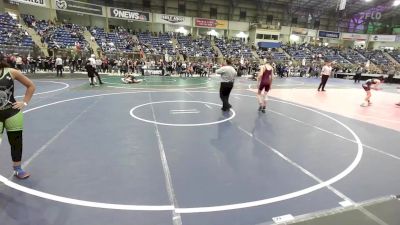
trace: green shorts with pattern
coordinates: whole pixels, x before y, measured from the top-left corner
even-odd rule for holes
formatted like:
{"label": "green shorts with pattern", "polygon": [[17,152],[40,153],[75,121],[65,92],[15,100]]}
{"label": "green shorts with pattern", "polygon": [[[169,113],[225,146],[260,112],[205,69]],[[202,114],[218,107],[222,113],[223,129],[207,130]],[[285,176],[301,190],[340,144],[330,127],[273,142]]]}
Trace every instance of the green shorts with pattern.
{"label": "green shorts with pattern", "polygon": [[4,110],[0,110],[0,133],[2,134],[5,128],[7,132],[19,131],[23,131],[23,127],[24,117],[22,112],[18,110],[12,109],[8,109]]}

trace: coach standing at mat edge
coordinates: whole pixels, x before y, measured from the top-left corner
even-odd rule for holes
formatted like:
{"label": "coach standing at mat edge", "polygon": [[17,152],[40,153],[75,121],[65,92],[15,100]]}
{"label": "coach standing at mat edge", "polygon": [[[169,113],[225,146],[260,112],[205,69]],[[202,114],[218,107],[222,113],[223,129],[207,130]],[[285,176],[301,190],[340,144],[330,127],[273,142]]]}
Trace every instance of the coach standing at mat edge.
{"label": "coach standing at mat edge", "polygon": [[232,62],[230,59],[226,59],[226,63],[227,65],[222,67],[216,71],[216,74],[220,74],[221,76],[220,97],[222,101],[223,105],[221,109],[223,111],[229,111],[232,106],[229,103],[229,99],[230,93],[233,88],[235,78],[237,74],[236,70],[232,67]]}

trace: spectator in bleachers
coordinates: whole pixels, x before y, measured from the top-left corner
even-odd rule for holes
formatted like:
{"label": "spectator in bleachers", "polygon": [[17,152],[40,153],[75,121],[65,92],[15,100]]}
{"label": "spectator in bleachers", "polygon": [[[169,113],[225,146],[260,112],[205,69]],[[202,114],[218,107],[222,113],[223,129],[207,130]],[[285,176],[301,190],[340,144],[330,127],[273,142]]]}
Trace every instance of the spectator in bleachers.
{"label": "spectator in bleachers", "polygon": [[23,61],[21,56],[19,55],[18,54],[15,60],[16,68],[21,71],[23,70]]}

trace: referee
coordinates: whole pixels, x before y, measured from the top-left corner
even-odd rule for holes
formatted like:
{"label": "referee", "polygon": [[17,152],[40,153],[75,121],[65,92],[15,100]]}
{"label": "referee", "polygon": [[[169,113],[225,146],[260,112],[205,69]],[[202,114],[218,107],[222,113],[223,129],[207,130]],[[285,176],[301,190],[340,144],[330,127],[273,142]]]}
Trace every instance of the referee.
{"label": "referee", "polygon": [[233,88],[234,80],[237,74],[236,70],[232,67],[232,62],[230,59],[226,59],[226,63],[227,65],[222,67],[216,71],[216,74],[220,74],[221,76],[220,97],[223,103],[223,105],[221,109],[223,111],[228,111],[232,107],[229,103],[229,96],[232,89]]}
{"label": "referee", "polygon": [[63,75],[63,61],[61,57],[59,56],[58,55],[55,61],[56,69],[57,73],[57,77],[62,77]]}
{"label": "referee", "polygon": [[322,86],[323,93],[325,90],[325,86],[332,72],[332,62],[330,60],[326,60],[324,65],[321,71],[321,82],[318,88],[318,90],[319,92]]}

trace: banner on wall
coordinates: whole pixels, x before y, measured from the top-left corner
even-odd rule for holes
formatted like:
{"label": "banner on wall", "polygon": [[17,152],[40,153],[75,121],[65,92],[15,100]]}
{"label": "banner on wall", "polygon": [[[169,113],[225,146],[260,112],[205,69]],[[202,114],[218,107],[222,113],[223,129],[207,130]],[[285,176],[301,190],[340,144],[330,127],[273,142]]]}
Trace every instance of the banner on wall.
{"label": "banner on wall", "polygon": [[396,40],[396,35],[371,35],[369,40],[371,41],[382,42],[395,42]]}
{"label": "banner on wall", "polygon": [[41,7],[45,7],[48,8],[48,6],[46,0],[10,0],[11,4],[13,2],[19,3],[32,5]]}
{"label": "banner on wall", "polygon": [[317,30],[309,29],[308,30],[307,36],[309,37],[313,37],[313,38],[317,37],[317,32],[318,34]]}
{"label": "banner on wall", "polygon": [[363,34],[349,33],[342,33],[342,39],[345,40],[353,40],[364,41],[368,40],[368,36],[367,34]]}
{"label": "banner on wall", "polygon": [[304,28],[294,28],[296,27],[292,28],[292,29],[291,33],[295,35],[302,35],[306,36],[308,33],[308,29]]}
{"label": "banner on wall", "polygon": [[400,35],[397,35],[396,38],[395,42],[396,40],[396,42],[400,42]]}
{"label": "banner on wall", "polygon": [[123,9],[110,7],[108,11],[109,15],[107,15],[111,18],[123,19],[132,21],[136,21],[151,22],[151,20],[150,13],[148,12],[135,11],[133,10]]}
{"label": "banner on wall", "polygon": [[235,30],[237,31],[248,32],[250,28],[250,24],[247,22],[230,21],[229,22],[229,30]]}
{"label": "banner on wall", "polygon": [[287,26],[281,26],[281,32],[279,32],[283,35],[290,35],[291,33],[291,27]]}
{"label": "banner on wall", "polygon": [[209,19],[199,18],[195,18],[195,26],[198,27],[216,28],[221,29],[228,29],[228,21],[226,20],[221,20]]}
{"label": "banner on wall", "polygon": [[70,0],[55,0],[54,5],[54,6],[56,10],[74,12],[78,13],[94,15],[99,16],[104,16],[104,7],[102,6],[88,3]]}
{"label": "banner on wall", "polygon": [[318,36],[321,38],[333,38],[338,39],[340,38],[340,34],[339,32],[323,31],[319,31]]}
{"label": "banner on wall", "polygon": [[172,15],[158,14],[153,14],[153,22],[157,23],[170,24],[185,26],[191,26],[192,24],[192,19],[191,17],[179,16]]}

